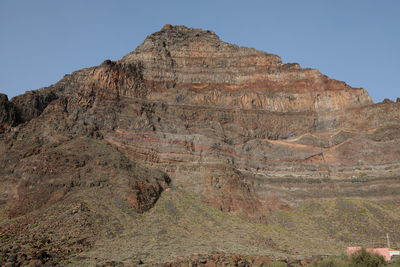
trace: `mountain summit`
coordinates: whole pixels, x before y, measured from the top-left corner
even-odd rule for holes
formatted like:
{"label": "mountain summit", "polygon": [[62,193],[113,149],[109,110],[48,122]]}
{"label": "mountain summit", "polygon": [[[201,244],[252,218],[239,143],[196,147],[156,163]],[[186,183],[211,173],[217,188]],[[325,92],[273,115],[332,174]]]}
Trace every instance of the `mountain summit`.
{"label": "mountain summit", "polygon": [[400,138],[400,103],[388,101],[374,105],[366,91],[328,77],[313,69],[305,69],[294,63],[283,63],[278,56],[224,42],[214,32],[180,26],[165,25],[161,30],[148,36],[136,50],[116,61],[106,60],[100,65],[72,72],[55,84],[8,99],[6,95],[0,95],[0,246],[3,254],[0,258],[15,262],[60,265],[70,262],[74,265],[91,266],[134,266],[139,264],[175,266],[189,262],[217,262],[214,254],[223,255],[241,254],[230,259],[242,260],[245,255],[294,258],[339,253],[348,245],[383,246],[385,233],[390,233],[393,244],[400,245],[400,234],[394,230],[400,226],[400,213],[394,208],[399,204]]}
{"label": "mountain summit", "polygon": [[[163,97],[169,95],[181,95],[180,99],[188,104],[211,105],[223,106],[228,108],[234,106],[246,109],[258,109],[272,111],[306,111],[335,110],[344,108],[371,104],[371,99],[365,90],[352,88],[344,83],[331,79],[312,69],[303,69],[297,64],[283,64],[280,57],[257,50],[225,43],[213,32],[179,26],[165,25],[161,31],[151,35],[133,52],[117,62],[123,63],[141,62],[144,67],[144,78],[151,91],[164,92]],[[195,96],[190,95],[190,91],[196,91]],[[209,99],[212,94],[213,99]]]}

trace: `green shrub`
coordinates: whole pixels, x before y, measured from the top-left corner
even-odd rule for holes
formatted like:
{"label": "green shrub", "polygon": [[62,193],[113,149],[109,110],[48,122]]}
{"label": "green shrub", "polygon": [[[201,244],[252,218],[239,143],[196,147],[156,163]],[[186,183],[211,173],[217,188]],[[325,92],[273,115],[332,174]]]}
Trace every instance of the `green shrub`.
{"label": "green shrub", "polygon": [[361,250],[353,254],[349,257],[345,256],[339,257],[332,257],[320,259],[311,263],[309,266],[312,267],[372,267],[391,266],[395,267],[395,265],[387,265],[385,261],[383,256],[376,254],[367,252],[365,249],[361,249]]}
{"label": "green shrub", "polygon": [[365,249],[361,249],[361,250],[357,252],[350,256],[350,260],[351,266],[358,267],[377,267],[384,266],[385,264],[385,260],[383,256],[376,254],[367,252]]}

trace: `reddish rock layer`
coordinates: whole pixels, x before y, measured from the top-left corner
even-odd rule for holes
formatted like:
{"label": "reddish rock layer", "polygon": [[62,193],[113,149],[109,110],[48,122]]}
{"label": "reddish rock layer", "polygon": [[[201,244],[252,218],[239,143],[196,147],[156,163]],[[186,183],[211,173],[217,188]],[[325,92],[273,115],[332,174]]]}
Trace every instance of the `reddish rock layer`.
{"label": "reddish rock layer", "polygon": [[[88,171],[82,175],[80,166],[70,166],[72,159],[81,157],[78,149],[73,149],[71,158],[57,155],[53,150],[66,141],[74,147],[78,138],[94,139],[102,146],[107,146],[107,154],[119,153],[130,162],[161,170],[170,176],[172,184],[197,194],[199,198],[223,210],[243,213],[256,220],[266,221],[272,209],[286,209],[307,198],[359,197],[363,198],[396,201],[400,184],[398,176],[400,155],[399,148],[400,103],[383,103],[374,105],[365,90],[352,88],[344,83],[329,78],[312,69],[303,69],[297,64],[283,64],[279,57],[249,48],[240,47],[223,42],[213,32],[167,25],[159,32],[152,34],[133,52],[116,62],[107,60],[99,66],[81,70],[66,76],[57,84],[16,97],[9,101],[3,98],[0,110],[3,132],[0,143],[1,187],[0,192],[1,200],[7,203],[10,215],[17,215],[63,199],[69,192],[65,187],[76,176],[80,182],[103,174],[109,167],[97,167],[95,158],[84,160]],[[148,175],[145,170],[131,177],[128,170],[115,164],[111,170],[121,174],[122,180],[109,178],[109,184],[129,187],[132,191],[118,191],[131,206],[140,212],[149,209],[169,182],[169,177]],[[93,148],[96,156],[104,154]]]}
{"label": "reddish rock layer", "polygon": [[142,62],[144,68],[143,75],[150,92],[149,98],[165,102],[226,107],[234,107],[242,109],[257,109],[280,112],[334,110],[355,106],[371,104],[371,99],[365,90],[352,88],[343,82],[333,80],[313,69],[303,69],[297,64],[283,64],[278,56],[253,49],[242,47],[222,42],[214,32],[188,28],[181,26],[172,26],[166,25],[161,31],[151,35],[133,52],[129,54],[119,61],[123,64]]}

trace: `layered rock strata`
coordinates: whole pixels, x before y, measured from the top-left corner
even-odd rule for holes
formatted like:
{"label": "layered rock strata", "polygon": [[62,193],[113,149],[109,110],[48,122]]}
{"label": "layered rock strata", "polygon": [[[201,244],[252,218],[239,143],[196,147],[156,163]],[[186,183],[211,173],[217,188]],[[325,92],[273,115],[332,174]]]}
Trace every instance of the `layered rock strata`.
{"label": "layered rock strata", "polygon": [[[165,25],[161,31],[151,35],[133,52],[115,62],[108,60],[97,67],[81,70],[67,76],[57,84],[13,98],[10,103],[14,109],[3,107],[3,121],[11,125],[30,120],[44,113],[51,118],[55,106],[61,106],[73,122],[68,125],[62,120],[54,125],[59,131],[72,130],[75,135],[94,131],[107,142],[120,148],[126,155],[147,165],[163,170],[171,176],[173,182],[199,194],[204,200],[227,210],[240,210],[264,216],[270,206],[285,207],[296,200],[311,196],[349,195],[352,189],[346,186],[348,180],[363,175],[366,195],[370,194],[368,188],[377,183],[387,183],[372,177],[383,176],[390,178],[398,169],[398,152],[392,144],[397,142],[396,130],[399,114],[397,102],[374,105],[365,90],[352,88],[343,82],[333,80],[312,69],[303,69],[297,64],[284,64],[278,56],[222,42],[214,32],[177,26]],[[326,184],[326,192],[312,189],[312,183]],[[389,133],[384,141],[375,136],[382,132]],[[224,185],[233,183],[236,189]],[[291,190],[294,182],[297,190]],[[253,210],[247,206],[258,206]],[[384,113],[387,119],[380,119]]]}
{"label": "layered rock strata", "polygon": [[298,203],[310,198],[318,199],[355,198],[399,204],[400,180],[400,103],[388,101],[374,105],[367,92],[330,78],[313,69],[303,69],[297,64],[284,64],[278,56],[252,49],[225,43],[213,32],[179,26],[166,25],[160,31],[149,36],[136,50],[117,61],[106,60],[98,66],[80,70],[66,76],[56,84],[9,99],[0,95],[0,202],[5,205],[7,215],[11,217],[24,215],[35,210],[51,206],[79,192],[83,188],[108,187],[117,199],[139,212],[149,210],[168,186],[181,187],[212,206],[224,211],[240,213],[257,222],[267,222],[273,210],[292,210]]}

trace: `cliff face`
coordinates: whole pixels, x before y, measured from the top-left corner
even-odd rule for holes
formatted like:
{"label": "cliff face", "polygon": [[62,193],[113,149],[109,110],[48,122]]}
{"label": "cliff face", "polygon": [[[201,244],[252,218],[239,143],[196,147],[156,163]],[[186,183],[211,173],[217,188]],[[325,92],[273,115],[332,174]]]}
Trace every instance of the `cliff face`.
{"label": "cliff face", "polygon": [[155,100],[163,100],[164,102],[194,105],[219,106],[219,107],[286,112],[333,110],[362,105],[371,104],[371,99],[365,90],[352,88],[344,83],[329,78],[313,69],[303,69],[297,64],[283,64],[278,56],[252,49],[225,43],[213,32],[187,28],[183,26],[177,26],[165,25],[161,31],[151,35],[133,52],[126,56],[118,62],[125,64],[140,62],[144,65],[144,79],[150,91],[148,98]]}
{"label": "cliff face", "polygon": [[[84,199],[88,202],[102,201],[95,192],[104,192],[120,210],[148,211],[167,187],[179,188],[215,208],[244,215],[253,222],[270,223],[276,211],[292,211],[305,200],[312,199],[322,200],[352,198],[389,203],[399,203],[400,137],[400,103],[386,102],[373,105],[367,92],[332,79],[313,69],[303,69],[297,64],[284,64],[278,56],[222,42],[214,32],[180,26],[165,25],[160,31],[149,36],[136,50],[115,62],[107,60],[98,66],[80,70],[66,76],[56,84],[9,99],[0,96],[0,204],[7,217],[25,216]],[[95,227],[85,224],[88,232],[97,231]],[[399,239],[398,233],[393,233],[393,239]],[[380,229],[383,233],[392,229]]]}
{"label": "cliff face", "polygon": [[0,133],[13,126],[17,125],[20,120],[18,114],[18,113],[14,105],[8,101],[8,97],[4,94],[0,94]]}

